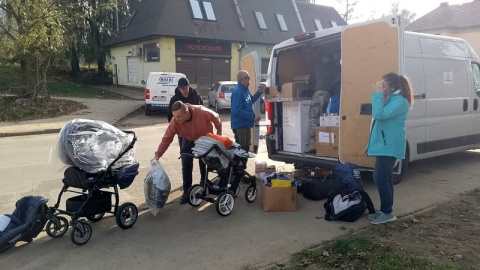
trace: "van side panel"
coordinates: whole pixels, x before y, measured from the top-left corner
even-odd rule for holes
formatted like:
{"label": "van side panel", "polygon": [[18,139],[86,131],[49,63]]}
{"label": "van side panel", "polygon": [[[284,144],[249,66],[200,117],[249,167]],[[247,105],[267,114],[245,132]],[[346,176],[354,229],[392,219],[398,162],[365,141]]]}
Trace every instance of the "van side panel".
{"label": "van side panel", "polygon": [[458,151],[467,149],[468,141],[469,136],[473,133],[473,123],[470,115],[472,111],[470,99],[471,99],[469,81],[471,78],[468,71],[470,67],[466,56],[466,52],[463,43],[455,41],[441,40],[426,38],[420,38],[421,45],[424,56],[424,69],[425,75],[426,97],[428,101],[426,109],[426,138],[427,142],[419,149],[423,149],[426,157]]}
{"label": "van side panel", "polygon": [[371,103],[371,94],[373,90],[373,84],[388,72],[399,72],[399,34],[398,27],[393,26],[385,21],[381,21],[374,23],[345,29],[342,34],[342,82],[340,115],[341,119],[340,128],[339,157],[341,162],[350,162],[362,166],[374,167],[374,158],[366,156],[365,149],[368,142],[371,120],[371,109],[368,113],[368,107]]}

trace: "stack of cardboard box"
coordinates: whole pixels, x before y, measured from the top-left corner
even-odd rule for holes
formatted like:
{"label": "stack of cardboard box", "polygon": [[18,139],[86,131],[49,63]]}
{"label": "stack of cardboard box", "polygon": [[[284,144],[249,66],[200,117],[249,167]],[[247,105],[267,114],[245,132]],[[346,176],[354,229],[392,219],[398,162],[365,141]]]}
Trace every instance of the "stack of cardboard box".
{"label": "stack of cardboard box", "polygon": [[316,154],[317,156],[332,157],[336,158],[338,155],[339,130],[340,118],[338,115],[331,115],[327,116],[323,115],[320,118],[320,126],[315,128],[315,142]]}

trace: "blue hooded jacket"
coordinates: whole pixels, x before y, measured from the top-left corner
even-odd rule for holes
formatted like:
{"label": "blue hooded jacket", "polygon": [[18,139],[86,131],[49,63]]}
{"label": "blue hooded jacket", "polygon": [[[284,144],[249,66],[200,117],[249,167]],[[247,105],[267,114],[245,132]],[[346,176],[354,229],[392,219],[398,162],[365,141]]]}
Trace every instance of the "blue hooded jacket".
{"label": "blue hooded jacket", "polygon": [[240,83],[238,83],[233,92],[231,96],[231,129],[247,128],[251,128],[254,126],[255,118],[255,114],[253,110],[252,105],[254,103],[261,97],[261,93],[257,92],[252,96],[249,91],[247,87],[246,87]]}
{"label": "blue hooded jacket", "polygon": [[376,92],[372,94],[372,116],[373,120],[371,130],[367,151],[368,156],[390,156],[399,159],[405,158],[406,144],[406,132],[405,123],[409,109],[409,103],[402,95],[397,93],[389,94],[385,103],[383,101],[383,93]]}

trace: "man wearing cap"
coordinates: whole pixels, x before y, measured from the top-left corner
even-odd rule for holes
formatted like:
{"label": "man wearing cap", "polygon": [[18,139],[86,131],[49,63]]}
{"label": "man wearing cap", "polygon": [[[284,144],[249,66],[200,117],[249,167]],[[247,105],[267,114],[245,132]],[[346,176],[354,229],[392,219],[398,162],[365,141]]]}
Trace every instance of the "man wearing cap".
{"label": "man wearing cap", "polygon": [[233,130],[235,137],[235,141],[240,144],[242,149],[248,152],[250,147],[251,135],[251,130],[254,126],[254,123],[260,121],[261,117],[255,115],[252,106],[262,95],[266,87],[263,85],[259,86],[256,93],[252,96],[250,93],[248,88],[250,84],[250,77],[248,72],[244,70],[240,70],[237,74],[237,79],[238,83],[231,96],[231,129]]}
{"label": "man wearing cap", "polygon": [[[192,154],[192,148],[194,147],[194,143],[199,137],[207,135],[207,133],[213,133],[213,126],[215,126],[217,136],[222,134],[222,125],[219,115],[211,110],[201,105],[193,105],[184,103],[181,101],[177,101],[172,104],[172,111],[173,117],[155,153],[155,160],[161,158],[170,145],[176,135],[182,137],[181,153]],[[187,193],[192,184],[193,156],[181,155],[182,165],[183,189],[184,192],[181,199],[180,203],[183,204],[187,203]],[[205,168],[205,164],[199,159],[200,166]]]}
{"label": "man wearing cap", "polygon": [[171,99],[170,101],[168,110],[167,115],[168,122],[170,122],[173,117],[172,108],[173,103],[174,103],[179,100],[183,102],[183,103],[187,103],[193,105],[203,105],[203,101],[200,95],[194,89],[190,87],[189,80],[186,78],[179,78],[177,87],[175,90],[175,94]]}

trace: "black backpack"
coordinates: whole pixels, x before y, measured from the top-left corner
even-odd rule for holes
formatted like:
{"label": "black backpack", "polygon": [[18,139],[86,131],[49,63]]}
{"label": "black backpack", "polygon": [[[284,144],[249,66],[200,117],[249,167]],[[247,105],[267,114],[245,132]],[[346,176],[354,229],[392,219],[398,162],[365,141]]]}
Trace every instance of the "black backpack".
{"label": "black backpack", "polygon": [[355,164],[347,163],[345,164],[339,164],[334,170],[334,178],[338,181],[334,188],[330,192],[327,200],[324,205],[325,211],[326,209],[325,219],[329,221],[332,220],[338,220],[350,222],[353,222],[359,219],[365,212],[368,208],[370,214],[375,213],[375,209],[370,197],[367,192],[363,190],[363,185],[358,168]]}

